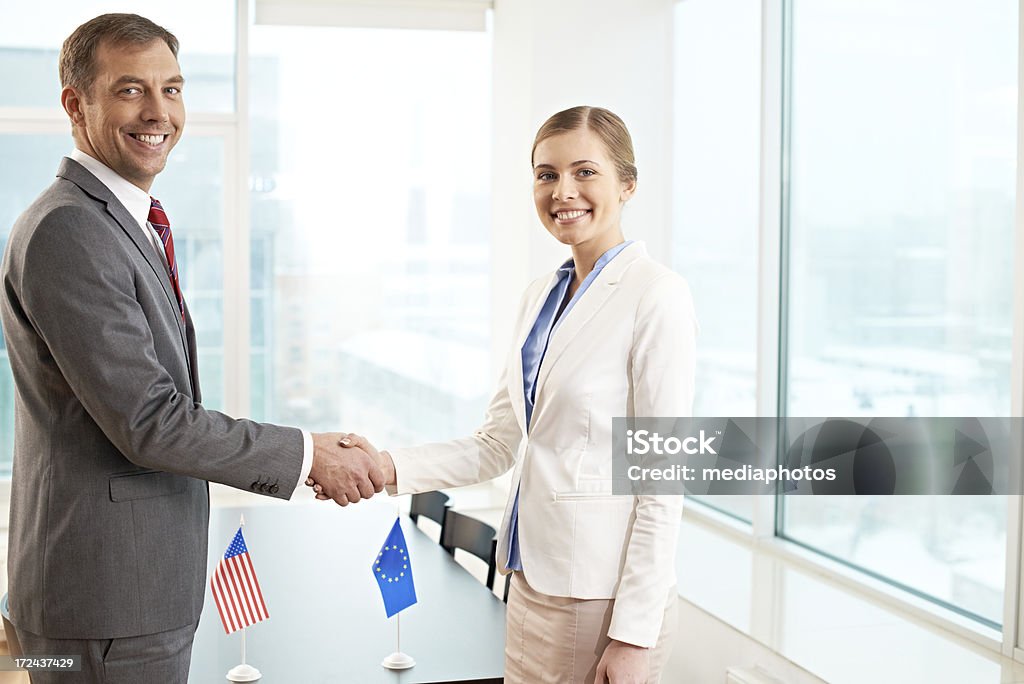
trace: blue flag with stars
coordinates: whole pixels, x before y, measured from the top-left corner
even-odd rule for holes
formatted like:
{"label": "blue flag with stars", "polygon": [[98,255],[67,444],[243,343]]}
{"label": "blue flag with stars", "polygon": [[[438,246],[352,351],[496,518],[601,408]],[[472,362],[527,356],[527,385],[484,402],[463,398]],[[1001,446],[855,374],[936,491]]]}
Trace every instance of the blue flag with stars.
{"label": "blue flag with stars", "polygon": [[398,518],[395,522],[377,557],[371,567],[380,589],[388,618],[417,602],[410,560],[405,538]]}

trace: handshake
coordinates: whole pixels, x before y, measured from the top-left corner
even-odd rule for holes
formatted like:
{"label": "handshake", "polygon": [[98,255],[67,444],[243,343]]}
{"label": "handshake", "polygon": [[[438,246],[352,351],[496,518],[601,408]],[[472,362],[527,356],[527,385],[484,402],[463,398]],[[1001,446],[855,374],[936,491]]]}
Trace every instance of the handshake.
{"label": "handshake", "polygon": [[313,489],[317,500],[331,499],[342,506],[372,497],[374,493],[381,492],[385,486],[395,484],[396,479],[393,461],[387,451],[380,452],[362,436],[349,433],[313,433],[313,457],[311,469],[305,484]]}

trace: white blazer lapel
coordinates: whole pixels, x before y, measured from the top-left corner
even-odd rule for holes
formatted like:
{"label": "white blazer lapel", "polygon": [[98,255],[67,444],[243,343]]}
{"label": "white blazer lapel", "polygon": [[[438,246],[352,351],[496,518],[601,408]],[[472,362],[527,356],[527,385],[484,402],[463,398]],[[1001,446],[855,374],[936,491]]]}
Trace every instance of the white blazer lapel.
{"label": "white blazer lapel", "polygon": [[520,326],[516,333],[513,347],[510,351],[510,358],[507,364],[509,371],[507,379],[509,394],[514,412],[523,434],[527,433],[522,355],[522,348],[532,328],[543,305],[552,289],[558,283],[558,272],[554,271],[551,275],[546,286],[540,290],[534,301],[528,303],[521,319]]}
{"label": "white blazer lapel", "polygon": [[627,247],[609,262],[570,311],[566,314],[552,334],[540,370],[536,387],[536,395],[539,401],[543,385],[551,372],[552,368],[571,343],[596,313],[602,309],[615,291],[624,272],[635,259],[646,254],[644,243],[638,242]]}

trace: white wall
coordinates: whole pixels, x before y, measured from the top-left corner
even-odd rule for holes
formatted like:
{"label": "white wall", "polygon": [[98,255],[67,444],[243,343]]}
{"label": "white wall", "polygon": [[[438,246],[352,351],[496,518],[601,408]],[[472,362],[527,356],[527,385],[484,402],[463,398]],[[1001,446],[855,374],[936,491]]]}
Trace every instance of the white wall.
{"label": "white wall", "polygon": [[767,647],[683,599],[680,599],[679,626],[673,651],[663,676],[663,682],[718,684],[726,682],[726,673],[731,668],[739,668],[760,673],[761,677],[751,680],[770,682],[775,681],[790,684],[826,684],[823,680],[806,671]]}
{"label": "white wall", "polygon": [[494,51],[494,115],[492,279],[492,348],[496,374],[507,353],[520,294],[530,280],[554,269],[569,252],[547,234],[534,213],[529,155],[537,128],[553,113],[575,105],[595,105],[607,108],[624,118],[633,138],[639,172],[638,193],[624,211],[623,228],[627,238],[645,240],[652,256],[667,263],[669,258],[671,203],[671,77],[673,0],[495,0],[493,19]]}

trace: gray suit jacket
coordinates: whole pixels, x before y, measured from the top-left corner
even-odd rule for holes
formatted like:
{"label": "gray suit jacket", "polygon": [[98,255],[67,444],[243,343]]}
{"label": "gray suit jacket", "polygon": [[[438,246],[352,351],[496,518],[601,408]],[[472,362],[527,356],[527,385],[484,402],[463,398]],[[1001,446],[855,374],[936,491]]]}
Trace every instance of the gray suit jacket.
{"label": "gray suit jacket", "polygon": [[15,383],[15,438],[9,538],[9,592],[12,621],[20,628],[52,638],[110,638],[155,633],[197,622],[202,608],[207,568],[208,480],[287,499],[299,478],[304,452],[300,430],[235,419],[201,407],[194,334],[190,316],[183,324],[165,266],[134,219],[108,189],[78,163],[64,159],[55,182],[15,222],[3,260],[0,312]]}

